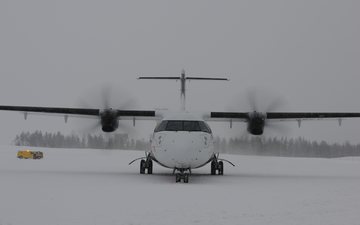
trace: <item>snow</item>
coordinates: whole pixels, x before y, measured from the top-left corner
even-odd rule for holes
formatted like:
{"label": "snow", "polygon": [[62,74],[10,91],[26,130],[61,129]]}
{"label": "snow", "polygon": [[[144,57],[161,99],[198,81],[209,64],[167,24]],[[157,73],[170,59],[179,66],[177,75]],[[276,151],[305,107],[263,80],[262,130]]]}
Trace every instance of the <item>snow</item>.
{"label": "snow", "polygon": [[143,151],[110,151],[79,149],[53,149],[33,148],[31,149],[44,151],[45,158],[41,160],[18,160],[15,153],[22,148],[10,146],[0,146],[0,225],[75,225],[155,224],[159,225],[180,224],[244,224],[248,225],[263,224],[286,224],[317,225],[321,224],[334,225],[342,224],[353,225],[360,225],[360,158],[320,159],[268,157],[229,155],[221,155],[237,165],[236,168],[226,164],[224,176],[211,176],[209,165],[194,171],[189,184],[176,183],[171,170],[155,165],[153,175],[139,175],[139,164],[127,165],[132,159],[143,156]]}

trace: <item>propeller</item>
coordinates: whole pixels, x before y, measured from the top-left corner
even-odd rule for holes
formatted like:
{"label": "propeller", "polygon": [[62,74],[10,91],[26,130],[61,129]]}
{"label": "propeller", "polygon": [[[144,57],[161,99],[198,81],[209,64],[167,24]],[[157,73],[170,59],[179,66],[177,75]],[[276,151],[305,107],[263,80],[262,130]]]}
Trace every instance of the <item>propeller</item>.
{"label": "propeller", "polygon": [[80,103],[81,107],[86,108],[100,108],[100,115],[98,120],[92,120],[89,124],[89,122],[84,126],[80,126],[83,133],[92,133],[98,131],[100,127],[102,131],[107,132],[112,132],[118,129],[126,133],[131,133],[135,130],[126,124],[119,121],[117,114],[117,110],[124,110],[129,109],[135,106],[135,101],[128,94],[121,90],[112,88],[113,87],[109,85],[104,85],[100,90],[92,91],[85,95],[86,97],[81,99]]}
{"label": "propeller", "polygon": [[277,121],[276,123],[267,120],[266,116],[268,112],[273,112],[279,110],[285,106],[286,102],[284,98],[271,92],[264,89],[259,89],[251,88],[246,91],[240,98],[240,95],[237,99],[242,99],[245,101],[240,102],[237,100],[238,104],[236,104],[234,110],[242,112],[247,109],[249,113],[248,115],[247,130],[243,135],[251,134],[254,135],[262,135],[264,132],[264,130],[269,130],[278,133],[284,134],[288,133],[288,129],[282,124]]}
{"label": "propeller", "polygon": [[269,122],[266,118],[267,113],[276,111],[282,108],[286,105],[286,100],[282,97],[276,96],[268,92],[263,89],[259,90],[251,89],[253,90],[248,90],[247,95],[248,102],[250,106],[251,111],[249,114],[248,130],[250,134],[259,135],[263,134],[265,128],[274,131],[278,133],[288,133],[288,128],[282,124]]}

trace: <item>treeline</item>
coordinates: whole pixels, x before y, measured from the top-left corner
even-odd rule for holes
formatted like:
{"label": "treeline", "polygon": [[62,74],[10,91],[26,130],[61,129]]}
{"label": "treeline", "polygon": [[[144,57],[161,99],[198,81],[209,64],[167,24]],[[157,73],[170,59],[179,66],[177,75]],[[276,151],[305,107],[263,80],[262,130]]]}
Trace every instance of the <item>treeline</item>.
{"label": "treeline", "polygon": [[13,142],[15,146],[32,146],[39,147],[62,148],[83,148],[106,149],[132,149],[145,150],[149,143],[143,139],[139,140],[130,139],[127,134],[118,134],[116,133],[107,135],[97,134],[90,134],[79,137],[77,134],[65,135],[59,132],[55,133],[51,133],[39,131],[31,132],[23,132],[19,135],[16,136]]}
{"label": "treeline", "polygon": [[[360,156],[360,144],[354,146],[348,142],[341,144],[330,144],[324,141],[319,142],[306,140],[300,137],[295,139],[291,138],[267,138],[251,136],[246,136],[238,138],[232,138],[228,139],[215,137],[215,148],[224,153],[272,156],[301,157],[319,157],[328,158],[348,156]],[[14,144],[18,146],[55,147],[60,148],[84,148],[107,149],[128,149],[145,150],[149,148],[149,140],[142,139],[140,140],[131,139],[127,134],[121,134],[113,133],[108,135],[98,134],[91,134],[80,137],[76,134],[64,135],[59,132],[52,133],[36,131],[34,132],[23,132],[15,137]]]}
{"label": "treeline", "polygon": [[301,137],[287,139],[289,138],[267,138],[252,136],[246,136],[239,138],[230,138],[229,140],[217,138],[215,140],[215,147],[229,153],[233,153],[253,155],[275,156],[294,157],[316,157],[329,158],[349,156],[360,156],[360,144],[353,145],[348,142],[341,144],[336,143],[330,144],[324,141],[319,142],[317,141],[308,141]]}

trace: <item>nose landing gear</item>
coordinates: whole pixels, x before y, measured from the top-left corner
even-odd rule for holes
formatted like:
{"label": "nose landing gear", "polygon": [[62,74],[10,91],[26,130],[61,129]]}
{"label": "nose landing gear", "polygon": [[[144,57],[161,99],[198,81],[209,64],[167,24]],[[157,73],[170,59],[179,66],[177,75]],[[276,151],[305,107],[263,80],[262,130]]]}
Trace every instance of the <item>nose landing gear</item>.
{"label": "nose landing gear", "polygon": [[[183,181],[184,183],[188,183],[189,182],[189,178],[191,173],[191,170],[189,169],[174,169],[175,179],[176,177],[176,183]],[[177,171],[179,172],[176,172]]]}

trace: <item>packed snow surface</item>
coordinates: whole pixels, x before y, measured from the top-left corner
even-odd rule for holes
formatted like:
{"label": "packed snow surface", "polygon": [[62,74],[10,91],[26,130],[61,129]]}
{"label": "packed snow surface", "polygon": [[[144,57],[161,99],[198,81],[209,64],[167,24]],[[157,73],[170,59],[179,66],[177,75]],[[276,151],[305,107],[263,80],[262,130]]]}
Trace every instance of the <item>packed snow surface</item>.
{"label": "packed snow surface", "polygon": [[33,150],[42,150],[46,156],[42,160],[21,160],[16,158],[16,151],[24,148],[16,147],[0,146],[0,225],[112,225],[126,224],[137,225],[202,224],[209,225],[244,224],[248,225],[261,224],[337,225],[341,224],[352,225],[360,225],[360,158],[320,159],[267,157],[228,155],[221,156],[237,164],[234,168],[226,164],[224,176],[211,176],[209,165],[194,171],[188,184],[176,183],[171,170],[155,165],[153,175],[139,175],[139,162],[129,166],[128,163],[135,158],[143,156],[143,151],[129,151],[74,149],[53,149],[31,148]]}

